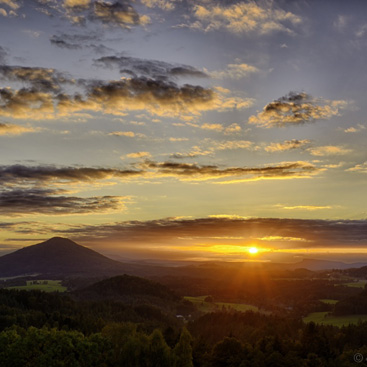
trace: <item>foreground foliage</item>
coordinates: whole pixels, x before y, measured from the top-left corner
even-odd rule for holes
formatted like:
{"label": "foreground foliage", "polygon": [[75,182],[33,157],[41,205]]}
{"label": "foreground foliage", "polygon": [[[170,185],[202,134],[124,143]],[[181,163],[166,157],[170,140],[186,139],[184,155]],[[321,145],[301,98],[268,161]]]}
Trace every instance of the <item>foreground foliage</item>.
{"label": "foreground foliage", "polygon": [[239,312],[232,310],[205,314],[187,323],[185,328],[183,322],[165,311],[149,304],[128,305],[118,300],[79,300],[71,298],[68,294],[51,294],[35,291],[0,290],[0,367],[69,367],[113,367],[117,366],[132,367],[288,367],[341,367],[356,366],[353,357],[357,352],[367,357],[367,323],[360,323],[339,328],[328,325],[304,324],[300,318],[293,318],[254,312]]}

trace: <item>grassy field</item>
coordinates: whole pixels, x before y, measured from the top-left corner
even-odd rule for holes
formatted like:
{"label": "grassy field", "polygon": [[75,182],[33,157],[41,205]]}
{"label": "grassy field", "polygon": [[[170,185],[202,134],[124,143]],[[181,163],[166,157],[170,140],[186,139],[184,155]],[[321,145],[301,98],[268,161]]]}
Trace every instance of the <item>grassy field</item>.
{"label": "grassy field", "polygon": [[362,288],[363,289],[367,283],[367,280],[360,280],[356,282],[343,283],[343,285],[350,287]]}
{"label": "grassy field", "polygon": [[313,322],[319,324],[329,325],[338,326],[336,327],[346,326],[349,324],[356,324],[360,321],[367,321],[367,315],[353,315],[337,317],[335,316],[328,316],[328,312],[316,312],[310,314],[304,318],[303,319],[304,323]]}
{"label": "grassy field", "polygon": [[27,285],[25,286],[17,286],[9,287],[9,289],[28,290],[39,290],[47,292],[64,292],[68,289],[67,288],[61,285],[61,281],[59,280],[37,280],[33,281],[27,281]]}
{"label": "grassy field", "polygon": [[329,299],[320,299],[320,301],[326,304],[328,304],[335,305],[338,301],[339,300]]}
{"label": "grassy field", "polygon": [[252,305],[237,303],[215,302],[205,302],[204,300],[207,296],[192,297],[186,296],[188,297],[183,297],[193,303],[201,312],[210,312],[219,311],[223,309],[230,309],[243,312],[248,311],[253,311],[257,312],[259,311],[258,307]]}

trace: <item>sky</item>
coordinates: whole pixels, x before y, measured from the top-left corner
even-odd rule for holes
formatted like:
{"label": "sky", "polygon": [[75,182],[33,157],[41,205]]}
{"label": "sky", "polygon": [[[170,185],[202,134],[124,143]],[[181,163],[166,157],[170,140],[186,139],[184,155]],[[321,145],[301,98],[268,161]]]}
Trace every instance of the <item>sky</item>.
{"label": "sky", "polygon": [[[364,0],[226,1],[200,0],[0,0],[0,255],[57,236],[67,237],[109,256],[126,260],[146,259],[248,261],[298,261],[304,258],[327,258],[349,262],[367,260],[367,127],[366,110],[367,4]],[[257,247],[260,251],[255,255],[248,252],[249,247]]]}

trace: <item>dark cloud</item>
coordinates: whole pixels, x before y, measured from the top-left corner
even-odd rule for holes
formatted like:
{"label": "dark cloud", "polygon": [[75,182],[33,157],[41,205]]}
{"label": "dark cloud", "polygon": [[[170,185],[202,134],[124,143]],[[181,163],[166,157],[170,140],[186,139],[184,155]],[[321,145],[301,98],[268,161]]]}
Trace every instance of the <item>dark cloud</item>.
{"label": "dark cloud", "polygon": [[72,50],[79,50],[85,48],[93,50],[94,53],[99,54],[104,54],[113,51],[112,49],[99,42],[101,42],[101,36],[97,34],[93,33],[89,34],[70,34],[63,33],[59,34],[50,36],[50,42],[55,46],[61,48]]}
{"label": "dark cloud", "polygon": [[32,0],[36,5],[35,9],[44,14],[51,17],[60,17],[66,19],[75,25],[85,25],[89,22],[102,22],[106,25],[111,26],[118,26],[122,28],[128,29],[132,26],[143,25],[147,25],[150,21],[149,17],[138,13],[132,5],[133,1],[125,0],[110,1],[98,0],[94,1],[73,0],[60,1],[56,0]]}
{"label": "dark cloud", "polygon": [[322,171],[311,163],[299,161],[300,162],[288,162],[260,167],[239,167],[221,168],[215,165],[202,165],[186,163],[164,162],[157,162],[146,160],[145,162],[136,164],[136,169],[93,168],[87,167],[66,167],[44,166],[28,166],[22,165],[0,166],[0,184],[8,187],[18,185],[47,185],[51,183],[66,184],[70,184],[80,182],[92,182],[100,180],[117,179],[130,179],[136,177],[156,178],[165,177],[173,177],[181,180],[205,180],[231,178],[248,180],[288,178],[300,178],[309,177]]}
{"label": "dark cloud", "polygon": [[0,65],[0,76],[5,80],[16,82],[29,83],[34,90],[34,91],[51,92],[56,92],[60,91],[62,84],[74,84],[70,77],[68,77],[62,73],[55,70],[51,68],[29,67],[18,66]]}
{"label": "dark cloud", "polygon": [[26,189],[6,190],[0,193],[0,215],[11,216],[17,216],[34,214],[45,215],[85,214],[90,214],[116,210],[123,208],[123,197],[112,196],[90,197],[80,197],[59,195],[65,192],[61,190],[45,189],[33,188],[31,189]]}
{"label": "dark cloud", "polygon": [[[135,110],[146,110],[155,115],[177,116],[185,114],[199,114],[203,111],[217,109],[225,109],[229,102],[212,90],[196,85],[185,84],[180,86],[173,82],[142,77],[127,78],[115,81],[81,80],[73,80],[58,72],[53,69],[4,66],[0,68],[0,74],[4,79],[29,83],[30,87],[17,90],[8,87],[0,89],[0,115],[15,118],[52,119],[62,116],[69,116],[76,112],[86,110],[120,115],[122,111]],[[63,84],[71,84],[84,90],[73,95],[60,90]],[[231,103],[230,107],[235,108]]]}
{"label": "dark cloud", "polygon": [[12,166],[0,166],[0,184],[5,185],[39,184],[52,182],[53,183],[64,183],[87,182],[92,182],[96,180],[100,180],[112,178],[127,178],[143,174],[143,172],[139,170],[125,170],[102,168],[89,168],[69,167],[39,166],[10,165]]}
{"label": "dark cloud", "polygon": [[[122,238],[124,243],[137,242],[148,245],[152,242],[158,243],[164,241],[171,243],[174,249],[174,241],[179,239],[181,244],[191,240],[201,238],[240,237],[240,241],[248,240],[261,242],[261,238],[269,238],[273,237],[277,239],[276,248],[290,248],[337,247],[350,246],[364,248],[367,244],[367,220],[313,220],[270,218],[245,218],[233,216],[192,219],[168,218],[149,221],[131,221],[99,225],[75,226],[60,232],[74,237],[73,238],[95,242],[102,241],[106,244],[108,240],[121,242]],[[269,241],[263,242],[265,247],[269,246]],[[300,238],[304,241],[296,241]]]}
{"label": "dark cloud", "polygon": [[189,65],[177,65],[155,60],[151,60],[122,56],[106,56],[95,60],[96,65],[102,65],[106,67],[119,67],[120,73],[127,74],[131,76],[147,76],[156,79],[166,79],[170,77],[208,77],[208,75],[201,71]]}
{"label": "dark cloud", "polygon": [[281,127],[289,125],[297,125],[318,120],[324,120],[339,114],[339,111],[347,105],[347,101],[333,101],[321,99],[322,98],[316,99],[305,93],[290,92],[289,94],[274,101],[268,104],[264,107],[263,111],[249,118],[249,123],[258,125],[262,127]]}
{"label": "dark cloud", "polygon": [[203,180],[215,179],[228,177],[241,178],[241,177],[249,180],[253,179],[288,178],[292,178],[309,177],[317,173],[321,170],[309,162],[304,162],[300,161],[296,162],[287,162],[270,166],[256,167],[233,167],[221,169],[219,166],[213,165],[200,165],[187,163],[165,162],[155,162],[147,160],[142,164],[142,168],[154,170],[159,175],[184,179]]}
{"label": "dark cloud", "polygon": [[129,28],[133,25],[147,24],[149,22],[149,18],[145,16],[140,16],[128,1],[124,1],[122,0],[114,2],[113,3],[100,0],[96,0],[93,5],[94,11],[94,16],[90,19],[98,19],[105,23],[109,25],[117,25],[123,28]]}
{"label": "dark cloud", "polygon": [[62,48],[72,50],[81,49],[82,47],[80,44],[72,43],[66,40],[61,36],[53,35],[50,39],[51,44],[52,44],[60,48]]}
{"label": "dark cloud", "polygon": [[13,90],[10,88],[0,88],[0,115],[13,118],[29,118],[33,119],[50,118],[54,118],[54,111],[53,97],[52,95],[33,88],[24,88],[17,90]]}

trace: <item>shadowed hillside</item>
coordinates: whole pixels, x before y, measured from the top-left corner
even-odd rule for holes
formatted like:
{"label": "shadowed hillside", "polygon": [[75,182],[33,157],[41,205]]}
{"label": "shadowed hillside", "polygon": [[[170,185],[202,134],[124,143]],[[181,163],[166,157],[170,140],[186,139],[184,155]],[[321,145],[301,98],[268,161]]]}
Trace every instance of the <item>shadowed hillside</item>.
{"label": "shadowed hillside", "polygon": [[0,257],[0,277],[7,277],[25,275],[40,274],[50,276],[64,276],[69,275],[88,276],[93,275],[104,276],[120,274],[127,272],[133,273],[137,270],[137,266],[128,264],[124,264],[106,257],[92,250],[77,244],[69,239],[58,237],[54,237],[44,242],[18,250],[13,253]]}

